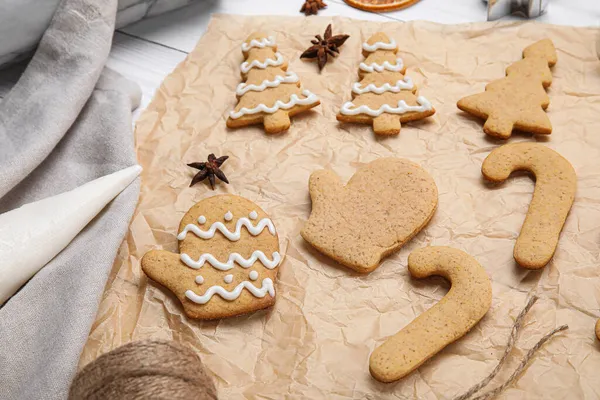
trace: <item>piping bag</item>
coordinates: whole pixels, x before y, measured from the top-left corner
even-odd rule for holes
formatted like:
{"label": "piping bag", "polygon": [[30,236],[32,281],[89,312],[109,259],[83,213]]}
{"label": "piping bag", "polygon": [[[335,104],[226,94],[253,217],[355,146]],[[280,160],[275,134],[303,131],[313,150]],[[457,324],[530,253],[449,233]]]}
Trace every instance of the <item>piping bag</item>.
{"label": "piping bag", "polygon": [[67,246],[88,223],[109,203],[138,177],[142,169],[138,164],[89,182],[70,191],[25,205],[0,215],[0,307],[30,279]]}

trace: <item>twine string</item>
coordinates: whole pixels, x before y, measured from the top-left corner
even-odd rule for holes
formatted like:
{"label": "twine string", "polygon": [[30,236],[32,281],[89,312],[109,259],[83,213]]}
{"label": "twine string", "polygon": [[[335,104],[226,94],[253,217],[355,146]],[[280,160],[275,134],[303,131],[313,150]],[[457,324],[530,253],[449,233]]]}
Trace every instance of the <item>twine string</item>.
{"label": "twine string", "polygon": [[[516,319],[511,331],[504,354],[499,361],[496,366],[488,376],[461,395],[454,398],[454,400],[464,400],[469,399],[483,388],[488,385],[491,381],[498,373],[512,351],[522,327],[524,318],[529,311],[538,300],[538,296],[532,296],[527,303]],[[486,393],[473,398],[472,400],[486,400],[496,396],[513,383],[514,380],[521,374],[535,354],[546,342],[556,334],[567,329],[569,325],[563,325],[548,333],[543,337],[531,348],[513,373],[503,384],[492,390]]]}

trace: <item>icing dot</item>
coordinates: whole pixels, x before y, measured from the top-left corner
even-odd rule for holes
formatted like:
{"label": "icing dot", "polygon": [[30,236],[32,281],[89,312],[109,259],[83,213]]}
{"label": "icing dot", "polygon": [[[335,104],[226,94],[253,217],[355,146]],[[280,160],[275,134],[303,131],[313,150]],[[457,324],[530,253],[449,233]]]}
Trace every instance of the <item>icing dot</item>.
{"label": "icing dot", "polygon": [[203,276],[199,275],[195,278],[195,282],[198,284],[200,284],[204,283],[204,279]]}
{"label": "icing dot", "polygon": [[249,278],[254,281],[258,279],[258,272],[253,270],[249,274]]}
{"label": "icing dot", "polygon": [[224,219],[227,221],[231,221],[233,218],[233,213],[232,215],[231,211],[229,211],[225,214]]}
{"label": "icing dot", "polygon": [[249,218],[253,220],[257,219],[258,217],[258,215],[256,211],[252,211],[249,215]]}
{"label": "icing dot", "polygon": [[226,283],[231,283],[233,280],[233,275],[231,274],[229,274],[224,277],[225,284]]}
{"label": "icing dot", "polygon": [[198,220],[199,223],[202,224],[206,223],[207,220],[205,216],[203,216],[203,215],[199,217]]}

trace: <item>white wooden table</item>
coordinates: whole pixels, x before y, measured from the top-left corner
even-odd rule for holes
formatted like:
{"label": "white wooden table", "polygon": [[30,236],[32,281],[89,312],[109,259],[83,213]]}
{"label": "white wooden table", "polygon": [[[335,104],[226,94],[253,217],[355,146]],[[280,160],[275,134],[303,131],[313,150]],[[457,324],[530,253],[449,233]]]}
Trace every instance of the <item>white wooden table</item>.
{"label": "white wooden table", "polygon": [[[143,92],[142,104],[136,115],[146,107],[161,82],[194,47],[206,29],[212,13],[226,13],[250,15],[279,15],[304,16],[298,12],[304,0],[201,0],[197,3],[170,13],[129,26],[116,32],[108,65],[140,85]],[[329,7],[318,12],[320,16],[342,16],[359,19],[386,21],[428,20],[448,24],[485,21],[487,6],[482,0],[424,0],[406,9],[393,12],[377,14],[355,9],[347,5],[341,0],[325,0]],[[600,0],[551,0],[546,14],[536,20],[542,22],[563,25],[588,26],[600,27]],[[511,16],[503,19],[517,20],[521,17]]]}
{"label": "white wooden table", "polygon": [[[225,13],[251,15],[279,15],[304,16],[299,11],[304,0],[200,0],[193,5],[131,25],[116,32],[108,65],[130,79],[138,83],[142,89],[143,95],[141,107],[136,111],[136,117],[147,105],[162,81],[186,56],[194,47],[206,29],[212,13]],[[359,19],[384,21],[395,20],[399,21],[422,20],[451,24],[482,21],[486,21],[486,4],[481,0],[423,0],[408,8],[398,11],[380,14],[362,11],[348,6],[341,0],[325,0],[329,7],[318,12],[320,16],[342,16]],[[600,0],[551,0],[546,14],[536,20],[540,22],[564,25],[589,26],[600,27]],[[18,78],[24,65],[20,65],[3,72],[0,82],[0,99],[6,93]],[[503,19],[517,20],[521,17],[511,16]]]}

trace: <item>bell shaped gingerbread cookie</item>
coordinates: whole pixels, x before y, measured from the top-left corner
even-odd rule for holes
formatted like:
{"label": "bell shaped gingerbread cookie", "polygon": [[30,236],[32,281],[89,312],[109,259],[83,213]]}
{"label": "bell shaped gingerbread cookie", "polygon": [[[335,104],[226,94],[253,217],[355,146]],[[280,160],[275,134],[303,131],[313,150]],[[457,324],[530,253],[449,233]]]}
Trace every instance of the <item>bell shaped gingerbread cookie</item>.
{"label": "bell shaped gingerbread cookie", "polygon": [[275,226],[267,214],[250,200],[235,195],[221,195],[205,199],[196,204],[186,213],[181,222],[178,237],[180,254],[156,249],[145,254],[142,260],[142,269],[147,276],[171,290],[181,302],[187,317],[199,319],[215,319],[239,315],[269,307],[275,303],[275,290],[274,283],[282,257],[279,252],[279,242]]}
{"label": "bell shaped gingerbread cookie", "polygon": [[435,182],[427,172],[416,164],[404,159],[392,158],[381,158],[359,169],[344,187],[339,178],[333,171],[321,170],[313,173],[310,178],[309,189],[312,202],[312,210],[309,219],[301,232],[302,237],[319,251],[346,266],[361,273],[368,273],[377,268],[384,257],[398,250],[427,224],[436,210],[438,199],[438,192]]}

